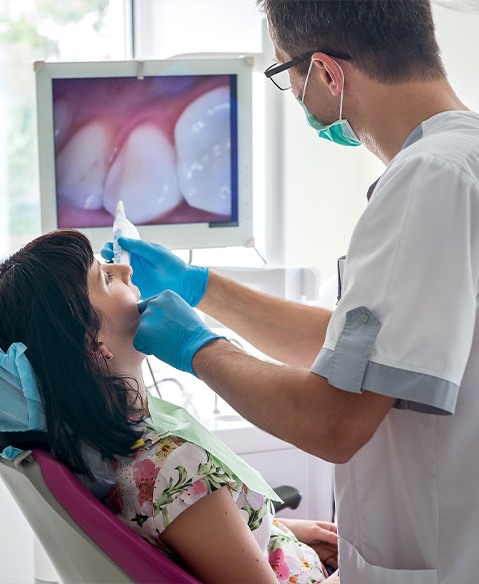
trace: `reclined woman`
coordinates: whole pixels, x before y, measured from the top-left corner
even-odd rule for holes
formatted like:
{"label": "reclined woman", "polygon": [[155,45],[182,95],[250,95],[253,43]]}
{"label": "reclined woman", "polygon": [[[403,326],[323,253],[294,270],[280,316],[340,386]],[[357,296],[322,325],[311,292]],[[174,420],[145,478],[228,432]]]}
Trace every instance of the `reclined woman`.
{"label": "reclined woman", "polygon": [[[39,445],[50,450],[79,477],[110,510],[143,538],[184,565],[200,582],[225,582],[229,584],[293,582],[339,582],[337,574],[329,577],[325,564],[337,568],[337,536],[334,524],[304,520],[275,519],[267,485],[255,491],[207,446],[163,430],[151,417],[142,370],[145,355],[135,350],[133,341],[140,319],[138,308],[139,291],[131,282],[132,268],[121,264],[102,264],[96,261],[88,239],[75,230],[58,230],[35,239],[0,264],[0,426],[0,450],[6,445],[26,448]],[[21,420],[12,420],[7,384],[2,384],[2,377],[12,356],[32,368],[32,386],[27,389],[39,395],[36,427],[30,427]]]}

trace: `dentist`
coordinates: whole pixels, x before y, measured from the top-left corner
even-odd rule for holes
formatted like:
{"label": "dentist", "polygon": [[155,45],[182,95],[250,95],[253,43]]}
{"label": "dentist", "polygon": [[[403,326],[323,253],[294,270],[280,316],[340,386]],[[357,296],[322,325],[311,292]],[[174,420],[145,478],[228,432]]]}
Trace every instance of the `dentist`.
{"label": "dentist", "polygon": [[[136,348],[195,374],[255,425],[335,464],[335,486],[340,547],[341,584],[473,584],[479,581],[479,498],[476,491],[479,484],[479,323],[477,307],[479,289],[479,116],[462,104],[447,81],[437,45],[429,0],[258,0],[265,11],[278,62],[264,73],[281,89],[291,89],[319,137],[347,146],[364,145],[385,164],[385,172],[367,191],[369,202],[352,236],[341,280],[342,295],[333,314],[321,308],[300,305],[251,290],[205,268],[186,265],[162,247],[138,241],[120,240],[121,245],[132,254],[133,277],[144,298],[154,296],[143,313],[135,340]],[[263,363],[208,330],[190,307],[195,305],[283,364]]]}

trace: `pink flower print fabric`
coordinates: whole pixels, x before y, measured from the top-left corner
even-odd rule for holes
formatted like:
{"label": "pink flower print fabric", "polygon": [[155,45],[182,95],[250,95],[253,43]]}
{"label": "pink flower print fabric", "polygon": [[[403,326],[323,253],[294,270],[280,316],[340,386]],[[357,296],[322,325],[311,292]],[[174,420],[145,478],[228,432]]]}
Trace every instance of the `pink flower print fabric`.
{"label": "pink flower print fabric", "polygon": [[[170,436],[152,444],[140,448],[129,456],[116,458],[113,465],[116,482],[109,492],[104,502],[109,509],[128,526],[166,555],[173,556],[172,552],[161,542],[160,537],[165,528],[185,510],[207,495],[224,486],[228,488],[241,513],[261,548],[267,556],[279,582],[311,584],[315,582],[321,582],[324,577],[321,564],[314,550],[300,543],[291,532],[274,520],[272,503],[263,496],[250,490],[240,482],[212,456],[202,448],[178,438]],[[156,432],[147,419],[144,439],[156,437]]]}
{"label": "pink flower print fabric", "polygon": [[289,581],[291,572],[290,571],[288,565],[285,560],[285,555],[283,549],[279,548],[274,551],[270,552],[269,557],[269,561],[272,568],[277,578],[280,583]]}
{"label": "pink flower print fabric", "polygon": [[138,490],[138,495],[137,493],[139,507],[142,513],[149,515],[152,515],[153,509],[152,500],[158,474],[160,471],[160,467],[156,466],[152,459],[146,459],[145,460],[135,461],[133,468],[133,475],[136,486]]}
{"label": "pink flower print fabric", "polygon": [[280,520],[275,519],[272,524],[270,538],[268,546],[268,556],[270,564],[280,584],[314,584],[318,582],[322,582],[327,576],[326,571],[319,559],[316,553],[313,549],[299,541],[291,531],[282,524]]}

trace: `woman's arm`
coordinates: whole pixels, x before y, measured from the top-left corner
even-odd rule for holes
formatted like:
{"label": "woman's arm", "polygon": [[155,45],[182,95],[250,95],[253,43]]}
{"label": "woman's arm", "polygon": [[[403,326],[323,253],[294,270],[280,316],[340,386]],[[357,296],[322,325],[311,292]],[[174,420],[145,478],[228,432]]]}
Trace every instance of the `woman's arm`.
{"label": "woman's arm", "polygon": [[222,488],[204,497],[180,514],[161,534],[161,541],[174,550],[191,573],[204,584],[245,584],[277,584],[277,580],[271,567],[235,503],[227,487]]}

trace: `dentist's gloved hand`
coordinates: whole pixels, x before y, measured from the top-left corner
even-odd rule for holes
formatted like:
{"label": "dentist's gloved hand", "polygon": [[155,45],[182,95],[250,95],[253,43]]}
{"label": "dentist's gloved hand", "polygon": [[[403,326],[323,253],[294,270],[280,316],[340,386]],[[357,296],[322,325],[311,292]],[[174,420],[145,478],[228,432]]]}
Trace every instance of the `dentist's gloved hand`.
{"label": "dentist's gloved hand", "polygon": [[[206,290],[208,275],[208,268],[200,267],[187,264],[164,247],[157,244],[150,243],[139,240],[121,237],[117,240],[120,246],[131,254],[131,266],[133,270],[132,282],[140,289],[142,299],[156,295],[165,290],[173,290],[191,306],[196,306],[202,298]],[[101,256],[108,260],[113,260],[113,250],[111,242],[107,242],[101,251]]]}
{"label": "dentist's gloved hand", "polygon": [[139,309],[142,314],[137,332],[134,339],[134,347],[139,351],[145,354],[154,356],[178,369],[194,374],[192,367],[192,359],[196,352],[207,343],[218,338],[224,338],[212,332],[201,320],[193,309],[177,294],[169,289],[139,304]]}

